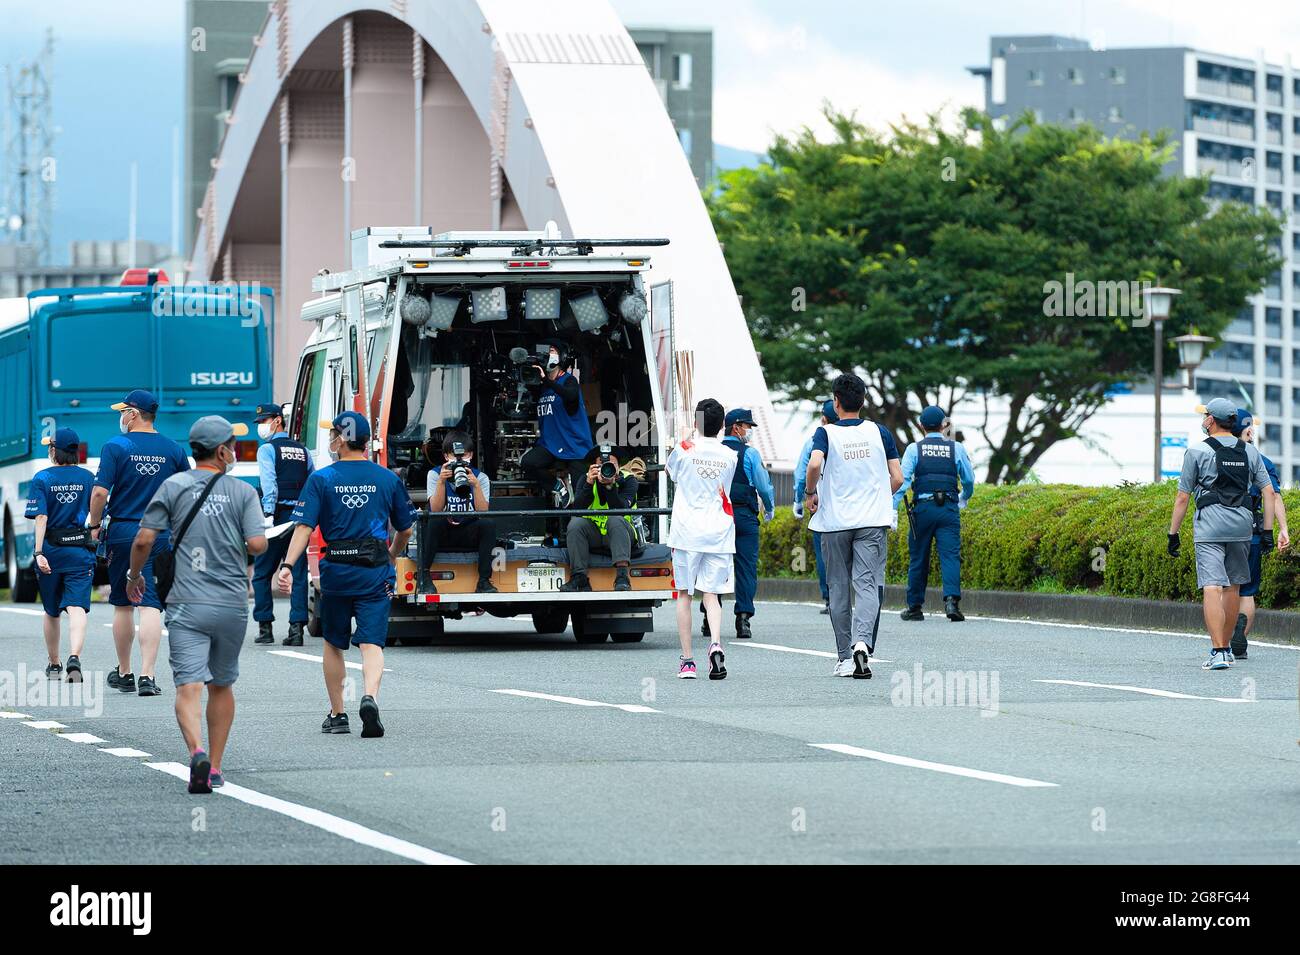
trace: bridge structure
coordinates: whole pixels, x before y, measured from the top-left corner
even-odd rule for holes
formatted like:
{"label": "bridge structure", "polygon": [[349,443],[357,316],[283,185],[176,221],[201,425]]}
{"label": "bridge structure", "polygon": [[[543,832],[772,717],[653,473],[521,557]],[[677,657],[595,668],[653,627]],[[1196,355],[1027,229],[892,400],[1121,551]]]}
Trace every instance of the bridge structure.
{"label": "bridge structure", "polygon": [[274,0],[244,74],[198,215],[200,220],[187,271],[195,280],[259,282],[277,290],[274,376],[278,395],[286,395],[311,326],[297,318],[318,271],[349,268],[351,231],[370,226],[426,225],[436,230],[541,229],[553,219],[567,236],[668,237],[672,244],[652,251],[651,286],[671,280],[676,367],[694,376],[684,383],[694,399],[712,395],[728,406],[751,406],[760,426],[755,440],[766,461],[786,461],[759,361],[701,193],[655,85],[631,37],[606,0],[568,0],[561,4],[530,4],[506,0],[365,3],[357,0]]}

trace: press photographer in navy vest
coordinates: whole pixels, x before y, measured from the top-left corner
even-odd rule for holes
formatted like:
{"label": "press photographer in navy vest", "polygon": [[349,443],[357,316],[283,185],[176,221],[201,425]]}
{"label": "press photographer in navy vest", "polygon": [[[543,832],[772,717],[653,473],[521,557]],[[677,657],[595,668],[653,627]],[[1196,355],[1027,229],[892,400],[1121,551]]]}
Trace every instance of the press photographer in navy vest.
{"label": "press photographer in navy vest", "polygon": [[[312,458],[306,446],[290,437],[280,403],[266,403],[257,406],[255,413],[259,438],[264,442],[258,449],[257,458],[263,511],[268,527],[290,523],[304,486],[314,469]],[[274,644],[273,624],[275,617],[272,595],[273,579],[288,547],[291,534],[286,531],[268,540],[268,549],[254,561],[253,581],[254,603],[253,615],[258,624],[257,644]],[[305,554],[293,568],[294,584],[290,598],[289,627],[283,646],[303,646],[303,630],[308,618],[307,605],[307,559]]]}
{"label": "press photographer in navy vest", "polygon": [[[496,541],[496,525],[494,519],[484,516],[490,507],[491,484],[489,476],[473,466],[475,446],[468,432],[452,431],[445,436],[442,447],[445,464],[439,469],[430,471],[427,483],[429,513],[445,513],[457,516],[427,521],[424,539],[421,544],[422,562],[425,569],[438,551],[477,552],[477,593],[494,593],[498,591],[491,581],[493,552]],[[436,587],[428,581],[429,592],[436,592]]]}

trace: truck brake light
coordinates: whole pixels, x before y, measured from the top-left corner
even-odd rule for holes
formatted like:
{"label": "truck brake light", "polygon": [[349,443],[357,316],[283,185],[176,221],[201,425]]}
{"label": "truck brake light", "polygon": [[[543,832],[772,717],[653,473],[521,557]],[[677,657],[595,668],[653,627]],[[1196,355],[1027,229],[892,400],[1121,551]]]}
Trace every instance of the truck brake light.
{"label": "truck brake light", "polygon": [[552,262],[545,260],[511,260],[507,262],[507,267],[511,269],[524,268],[549,268]]}
{"label": "truck brake light", "polygon": [[146,286],[156,284],[170,284],[170,279],[165,271],[161,269],[131,268],[124,271],[119,283],[122,286]]}
{"label": "truck brake light", "polygon": [[672,574],[671,568],[631,568],[628,574],[632,577],[666,577]]}

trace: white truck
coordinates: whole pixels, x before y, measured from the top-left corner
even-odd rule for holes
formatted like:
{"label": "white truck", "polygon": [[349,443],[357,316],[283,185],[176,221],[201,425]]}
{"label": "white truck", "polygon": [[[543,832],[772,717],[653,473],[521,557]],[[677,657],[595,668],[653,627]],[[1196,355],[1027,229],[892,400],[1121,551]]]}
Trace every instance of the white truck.
{"label": "white truck", "polygon": [[[667,239],[565,239],[550,222],[543,232],[456,232],[433,235],[429,228],[366,228],[352,234],[352,270],[314,278],[316,297],[303,306],[302,319],[316,325],[302,353],[293,399],[291,433],[311,450],[319,467],[328,464],[327,435],[319,423],[346,409],[365,413],[372,429],[371,457],[400,475],[421,512],[407,555],[399,560],[389,635],[405,644],[426,644],[443,633],[444,620],[477,610],[503,617],[530,615],[538,633],[563,633],[570,620],[579,643],[637,642],[653,627],[652,608],[675,595],[666,531],[667,480],[664,470],[674,412],[671,289],[666,282],[647,292],[648,248],[667,244]],[[631,559],[631,591],[615,591],[612,558],[592,553],[591,592],[559,592],[571,573],[562,529],[578,511],[557,509],[554,501],[542,498],[522,470],[519,459],[538,439],[535,359],[557,338],[571,351],[596,442],[613,445],[621,463],[639,457],[645,466],[634,512],[604,511],[613,520],[624,514],[639,524],[645,543]],[[492,580],[498,593],[477,593],[476,553],[426,551],[427,522],[442,519],[426,512],[429,469],[442,466],[442,440],[453,427],[468,431],[477,450],[474,463],[491,477],[490,507],[498,538]],[[308,632],[318,635],[317,586],[313,582]]]}

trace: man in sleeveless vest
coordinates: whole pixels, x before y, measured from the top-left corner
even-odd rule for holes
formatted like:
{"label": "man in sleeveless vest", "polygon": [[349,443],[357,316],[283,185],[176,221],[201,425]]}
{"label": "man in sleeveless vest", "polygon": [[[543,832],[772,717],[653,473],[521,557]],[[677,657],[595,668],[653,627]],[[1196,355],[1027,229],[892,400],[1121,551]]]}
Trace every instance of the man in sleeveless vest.
{"label": "man in sleeveless vest", "polygon": [[[290,523],[302,490],[314,468],[311,452],[304,445],[289,436],[281,405],[277,403],[258,404],[255,414],[259,438],[264,442],[258,449],[257,456],[263,512],[269,526]],[[275,618],[271,583],[287,550],[291,536],[290,529],[269,540],[267,549],[255,559],[253,576],[254,606],[253,616],[258,624],[257,644],[274,644],[273,622]],[[305,555],[294,565],[288,634],[283,641],[284,646],[303,646],[303,629],[307,621],[307,559]]]}

